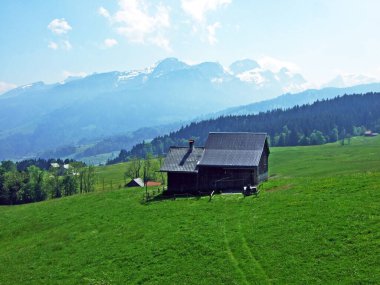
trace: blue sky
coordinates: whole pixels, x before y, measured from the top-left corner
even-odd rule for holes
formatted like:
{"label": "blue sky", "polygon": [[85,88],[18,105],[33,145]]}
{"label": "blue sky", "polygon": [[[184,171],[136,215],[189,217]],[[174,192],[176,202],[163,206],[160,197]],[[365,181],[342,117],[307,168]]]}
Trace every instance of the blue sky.
{"label": "blue sky", "polygon": [[80,75],[117,70],[122,71],[144,68],[166,57],[175,57],[190,63],[205,61],[217,61],[226,66],[239,59],[248,58],[257,60],[263,67],[274,70],[284,66],[303,75],[312,86],[320,86],[342,74],[351,84],[370,81],[380,81],[380,16],[380,0],[329,0],[248,1],[244,0],[164,0],[160,1],[146,0],[48,0],[2,0],[0,12],[0,93],[12,87],[38,81],[50,83],[60,81],[70,75]]}

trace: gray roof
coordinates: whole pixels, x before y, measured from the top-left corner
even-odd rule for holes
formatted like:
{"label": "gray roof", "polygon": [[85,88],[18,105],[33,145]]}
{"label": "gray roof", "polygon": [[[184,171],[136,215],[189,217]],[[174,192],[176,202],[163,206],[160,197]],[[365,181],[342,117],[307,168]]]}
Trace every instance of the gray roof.
{"label": "gray roof", "polygon": [[218,166],[235,167],[233,166],[240,167],[249,167],[258,166],[261,158],[262,151],[250,150],[216,150],[210,149],[212,150],[205,150],[204,155],[201,160],[199,164],[201,166]]}
{"label": "gray roof", "polygon": [[231,167],[235,166],[240,167],[251,167],[258,166],[265,144],[267,135],[264,133],[210,133],[206,142],[204,154],[199,164],[201,166],[226,166]]}
{"label": "gray roof", "polygon": [[160,170],[164,172],[198,172],[197,166],[213,166],[236,167],[253,167],[258,166],[264,149],[267,136],[265,133],[246,133],[240,132],[226,133],[210,133],[206,142],[206,146],[204,148],[196,147],[191,152],[189,147],[171,147]]}
{"label": "gray roof", "polygon": [[203,147],[194,147],[192,150],[188,147],[171,147],[166,157],[163,165],[160,170],[164,172],[168,171],[173,172],[197,172],[197,164],[200,160],[202,156],[204,149]]}

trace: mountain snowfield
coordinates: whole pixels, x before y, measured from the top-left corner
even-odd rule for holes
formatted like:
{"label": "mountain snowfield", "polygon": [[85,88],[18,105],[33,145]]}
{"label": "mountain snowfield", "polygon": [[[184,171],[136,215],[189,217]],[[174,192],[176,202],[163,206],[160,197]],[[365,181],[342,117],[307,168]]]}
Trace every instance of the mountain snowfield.
{"label": "mountain snowfield", "polygon": [[293,73],[284,67],[275,72],[261,67],[257,62],[249,59],[237,61],[226,67],[214,62],[206,62],[191,65],[174,58],[167,58],[146,69],[123,72],[117,71],[90,75],[82,78],[73,77],[59,83],[49,84],[39,82],[22,86],[9,91],[0,96],[0,159],[18,159],[30,156],[36,156],[47,150],[52,150],[67,145],[75,145],[90,144],[107,137],[134,131],[142,128],[190,121],[195,118],[236,106],[244,105],[272,98],[291,91],[305,90],[307,83],[301,74]]}

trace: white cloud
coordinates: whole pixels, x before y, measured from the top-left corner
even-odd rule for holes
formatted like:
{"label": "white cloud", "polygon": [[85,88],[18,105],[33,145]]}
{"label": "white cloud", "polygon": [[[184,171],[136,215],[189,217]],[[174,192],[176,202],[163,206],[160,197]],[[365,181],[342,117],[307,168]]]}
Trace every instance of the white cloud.
{"label": "white cloud", "polygon": [[129,41],[143,44],[150,43],[170,51],[170,41],[164,35],[166,29],[170,29],[169,7],[162,4],[159,4],[153,7],[149,5],[143,0],[119,0],[119,10],[112,16],[105,8],[100,7],[98,11],[100,15],[110,20],[111,24],[116,27],[116,31],[121,35],[125,36]]}
{"label": "white cloud", "polygon": [[269,70],[273,72],[277,72],[281,70],[282,68],[286,68],[290,71],[295,72],[299,72],[300,68],[298,65],[292,62],[282,60],[267,56],[260,57],[257,61],[262,68],[265,69]]}
{"label": "white cloud", "polygon": [[48,26],[48,29],[52,31],[52,33],[56,35],[55,40],[50,40],[47,47],[53,50],[64,50],[68,51],[72,49],[72,46],[66,35],[72,28],[67,21],[63,18],[59,19],[55,19],[50,22]]}
{"label": "white cloud", "polygon": [[218,22],[213,23],[215,24],[209,25],[207,27],[208,37],[208,41],[210,45],[214,45],[217,41],[216,34],[216,29],[220,28],[221,26],[222,25]]}
{"label": "white cloud", "polygon": [[110,18],[110,14],[108,10],[103,7],[100,7],[98,10],[99,15],[100,15],[106,18]]}
{"label": "white cloud", "polygon": [[48,45],[48,48],[55,50],[57,50],[59,47],[57,43],[52,41],[50,41]]}
{"label": "white cloud", "polygon": [[216,30],[222,27],[219,21],[212,24],[208,24],[207,18],[207,14],[220,8],[228,6],[233,0],[181,0],[181,5],[182,9],[192,20],[191,24],[192,26],[192,34],[199,34],[202,41],[206,41],[211,45],[217,44]]}
{"label": "white cloud", "polygon": [[72,46],[69,40],[60,40],[58,41],[50,41],[48,44],[48,48],[52,49],[53,50],[63,50],[68,51],[72,49]]}
{"label": "white cloud", "polygon": [[166,38],[160,35],[157,35],[157,36],[150,39],[149,41],[153,44],[169,52],[173,51],[172,50],[170,46],[170,41]]}
{"label": "white cloud", "polygon": [[0,94],[4,93],[8,91],[17,87],[18,86],[12,83],[4,82],[0,81]]}
{"label": "white cloud", "polygon": [[216,10],[222,6],[226,6],[231,3],[231,0],[181,0],[181,5],[184,12],[190,16],[196,21],[199,22],[203,22],[205,19],[205,14],[210,11]]}
{"label": "white cloud", "polygon": [[110,48],[118,44],[118,41],[116,39],[110,38],[108,38],[104,40],[104,43],[105,47]]}
{"label": "white cloud", "polygon": [[60,35],[65,34],[69,31],[73,29],[72,28],[67,21],[63,18],[59,19],[55,19],[50,22],[48,26],[48,30],[49,29],[55,34]]}

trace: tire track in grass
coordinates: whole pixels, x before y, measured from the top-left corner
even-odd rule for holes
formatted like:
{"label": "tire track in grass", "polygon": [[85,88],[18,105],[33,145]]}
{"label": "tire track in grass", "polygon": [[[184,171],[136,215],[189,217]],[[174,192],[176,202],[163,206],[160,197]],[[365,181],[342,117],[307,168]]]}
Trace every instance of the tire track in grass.
{"label": "tire track in grass", "polygon": [[242,233],[242,228],[240,218],[239,220],[239,233],[241,237],[242,242],[242,246],[246,251],[253,262],[255,268],[255,272],[258,273],[259,273],[260,278],[260,284],[271,284],[270,278],[269,277],[264,269],[260,263],[252,252],[245,237],[243,231]]}
{"label": "tire track in grass", "polygon": [[231,262],[235,268],[235,269],[241,276],[244,285],[245,284],[250,284],[248,281],[246,276],[243,270],[241,269],[238,261],[234,255],[229,244],[229,242],[226,233],[226,228],[224,223],[223,228],[224,241],[227,251],[227,255],[228,255]]}

